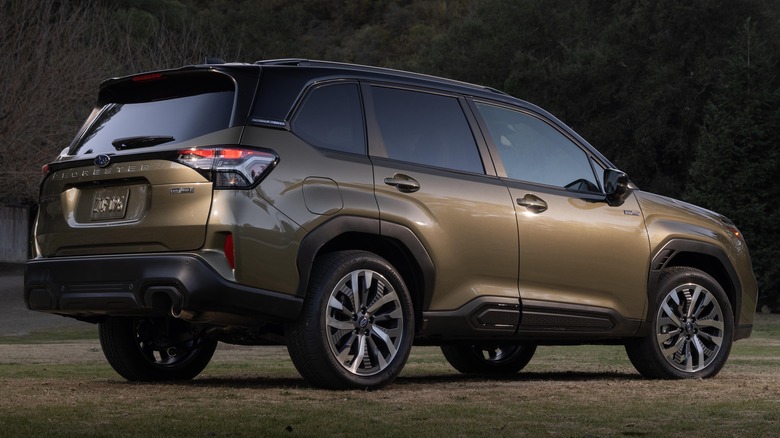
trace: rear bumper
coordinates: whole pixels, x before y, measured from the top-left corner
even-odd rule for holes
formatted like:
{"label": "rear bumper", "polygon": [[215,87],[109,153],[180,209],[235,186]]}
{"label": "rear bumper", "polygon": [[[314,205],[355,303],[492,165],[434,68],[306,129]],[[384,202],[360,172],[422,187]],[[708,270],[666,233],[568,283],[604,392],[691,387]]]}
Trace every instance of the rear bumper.
{"label": "rear bumper", "polygon": [[172,307],[178,311],[201,312],[216,312],[246,317],[266,322],[281,322],[295,319],[300,311],[303,299],[289,295],[245,286],[226,280],[203,259],[195,254],[140,254],[136,255],[69,257],[31,260],[25,265],[24,300],[28,309],[86,319],[98,319],[107,315],[145,315],[170,312]]}

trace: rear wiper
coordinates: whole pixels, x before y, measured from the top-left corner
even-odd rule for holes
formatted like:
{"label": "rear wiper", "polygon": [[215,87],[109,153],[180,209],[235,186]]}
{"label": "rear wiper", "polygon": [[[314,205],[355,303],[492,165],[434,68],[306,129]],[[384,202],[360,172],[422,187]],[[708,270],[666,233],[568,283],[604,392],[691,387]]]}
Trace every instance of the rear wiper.
{"label": "rear wiper", "polygon": [[133,137],[128,137],[115,139],[111,144],[118,150],[123,150],[128,149],[148,147],[170,142],[175,140],[175,138],[170,136],[137,136]]}

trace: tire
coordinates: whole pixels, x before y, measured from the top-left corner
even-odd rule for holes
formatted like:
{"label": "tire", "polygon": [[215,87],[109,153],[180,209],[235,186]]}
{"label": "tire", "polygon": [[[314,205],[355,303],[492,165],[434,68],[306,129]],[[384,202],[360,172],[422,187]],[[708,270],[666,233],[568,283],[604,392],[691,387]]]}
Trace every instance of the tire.
{"label": "tire", "polygon": [[650,332],[647,336],[629,341],[626,345],[627,354],[635,368],[645,377],[655,379],[707,378],[717,375],[728,358],[733,340],[734,320],[731,304],[721,286],[709,275],[697,269],[685,267],[668,268],[661,276],[658,289],[652,298],[650,311],[652,316]]}
{"label": "tire", "polygon": [[169,317],[109,317],[99,325],[99,336],[102,349],[107,360],[116,372],[129,381],[155,381],[188,380],[198,375],[208,364],[216,349],[217,341],[201,336],[198,331],[192,329],[192,324]]}
{"label": "tire", "polygon": [[405,364],[411,349],[414,331],[414,314],[410,295],[402,278],[386,260],[372,253],[363,251],[340,251],[322,256],[313,267],[307,296],[298,320],[286,326],[287,347],[291,358],[299,373],[313,386],[332,389],[375,389],[383,387],[395,379]]}
{"label": "tire", "polygon": [[536,344],[485,344],[471,345],[457,344],[441,346],[441,350],[447,360],[455,369],[464,374],[499,375],[510,375],[519,372],[530,362],[536,350]]}

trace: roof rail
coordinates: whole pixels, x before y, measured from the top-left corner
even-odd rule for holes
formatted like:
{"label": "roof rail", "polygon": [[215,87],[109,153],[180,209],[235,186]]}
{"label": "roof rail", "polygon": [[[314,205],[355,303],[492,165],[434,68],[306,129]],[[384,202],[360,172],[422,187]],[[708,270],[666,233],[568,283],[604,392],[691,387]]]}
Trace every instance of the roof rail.
{"label": "roof rail", "polygon": [[261,65],[292,65],[290,66],[300,65],[304,63],[308,63],[309,61],[308,59],[300,58],[282,58],[284,59],[260,60],[255,62],[254,64]]}
{"label": "roof rail", "polygon": [[254,62],[255,65],[293,66],[330,67],[352,69],[365,72],[384,73],[388,73],[397,75],[408,78],[442,81],[463,87],[472,88],[508,96],[508,94],[500,90],[494,88],[452,79],[440,77],[419,73],[389,68],[331,61],[313,60],[302,58],[287,58],[283,59],[261,60]]}

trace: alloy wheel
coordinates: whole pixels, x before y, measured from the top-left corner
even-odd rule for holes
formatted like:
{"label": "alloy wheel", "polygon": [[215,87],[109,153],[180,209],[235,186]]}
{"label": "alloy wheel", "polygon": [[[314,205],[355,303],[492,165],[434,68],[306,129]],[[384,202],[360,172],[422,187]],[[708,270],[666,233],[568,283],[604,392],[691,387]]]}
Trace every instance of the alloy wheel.
{"label": "alloy wheel", "polygon": [[326,325],[328,342],[331,352],[342,367],[352,374],[364,376],[374,375],[384,370],[393,360],[403,339],[404,315],[399,297],[389,282],[380,274],[371,270],[363,269],[350,272],[340,280],[330,294],[326,310]]}
{"label": "alloy wheel", "polygon": [[724,333],[724,317],[722,309],[714,295],[700,284],[683,284],[670,291],[661,302],[656,320],[656,340],[662,355],[674,368],[688,373],[700,371],[705,368],[717,357],[723,341]]}

